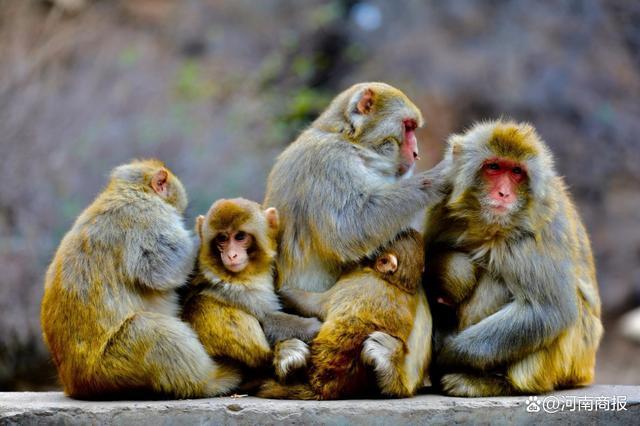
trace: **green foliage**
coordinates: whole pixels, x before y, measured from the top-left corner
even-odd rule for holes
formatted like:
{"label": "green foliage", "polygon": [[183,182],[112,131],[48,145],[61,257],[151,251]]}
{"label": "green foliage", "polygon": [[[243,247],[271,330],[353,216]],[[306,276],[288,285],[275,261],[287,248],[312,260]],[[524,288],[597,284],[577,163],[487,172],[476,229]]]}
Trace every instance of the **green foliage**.
{"label": "green foliage", "polygon": [[214,81],[205,74],[201,65],[194,61],[187,61],[182,64],[177,73],[176,80],[176,88],[179,96],[188,101],[199,101],[211,98],[218,92],[218,88]]}

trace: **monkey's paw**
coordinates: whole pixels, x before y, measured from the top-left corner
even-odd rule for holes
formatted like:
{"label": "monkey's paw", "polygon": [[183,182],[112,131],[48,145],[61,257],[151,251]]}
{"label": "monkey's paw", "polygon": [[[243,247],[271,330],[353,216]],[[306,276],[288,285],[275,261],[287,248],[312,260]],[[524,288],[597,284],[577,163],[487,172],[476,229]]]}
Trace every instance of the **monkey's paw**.
{"label": "monkey's paw", "polygon": [[441,379],[441,383],[442,389],[445,394],[450,396],[469,397],[496,396],[508,395],[512,394],[511,389],[504,379],[497,377],[481,376],[459,373],[451,373],[444,375]]}
{"label": "monkey's paw", "polygon": [[273,362],[276,375],[280,381],[284,381],[290,372],[306,367],[310,354],[308,345],[299,339],[290,339],[279,342],[276,346],[275,353]]}
{"label": "monkey's paw", "polygon": [[364,363],[373,366],[377,372],[384,372],[391,368],[392,363],[391,361],[394,356],[401,348],[401,342],[394,337],[384,332],[377,331],[370,334],[369,337],[365,340],[361,354],[361,358]]}

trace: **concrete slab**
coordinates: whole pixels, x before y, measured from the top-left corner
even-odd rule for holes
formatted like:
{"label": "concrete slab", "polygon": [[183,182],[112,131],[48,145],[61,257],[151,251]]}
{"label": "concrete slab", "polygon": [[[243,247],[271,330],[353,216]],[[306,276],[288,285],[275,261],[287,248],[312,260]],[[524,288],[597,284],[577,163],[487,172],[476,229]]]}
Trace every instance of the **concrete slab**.
{"label": "concrete slab", "polygon": [[68,398],[59,392],[0,393],[0,425],[76,424],[153,425],[195,424],[266,425],[341,425],[352,424],[357,425],[470,424],[640,424],[640,386],[599,386],[564,391],[535,397],[454,398],[431,394],[420,395],[412,398],[391,400],[292,401],[258,399],[253,397],[235,398],[228,397],[193,400],[131,401],[81,401]]}

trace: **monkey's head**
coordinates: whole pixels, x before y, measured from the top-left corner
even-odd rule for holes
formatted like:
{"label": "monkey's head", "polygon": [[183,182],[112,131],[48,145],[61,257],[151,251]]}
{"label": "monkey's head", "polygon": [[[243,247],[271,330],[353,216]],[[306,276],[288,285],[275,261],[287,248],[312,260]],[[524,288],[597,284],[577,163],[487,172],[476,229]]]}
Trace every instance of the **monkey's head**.
{"label": "monkey's head", "polygon": [[527,213],[531,204],[542,205],[546,199],[550,181],[555,175],[552,158],[545,144],[541,141],[534,128],[526,123],[505,122],[501,120],[476,124],[464,134],[450,136],[447,155],[452,161],[452,179],[453,189],[448,206],[471,220],[479,220],[484,223],[504,225],[525,224],[528,219]]}
{"label": "monkey's head", "polygon": [[399,233],[390,243],[378,250],[377,255],[372,259],[371,266],[374,270],[380,274],[384,280],[408,292],[413,293],[416,291],[421,282],[421,278],[424,270],[424,250],[423,240],[419,232],[413,229],[408,229]]}
{"label": "monkey's head", "polygon": [[199,265],[205,276],[210,273],[226,281],[236,281],[245,277],[249,278],[266,271],[270,271],[276,254],[276,238],[279,224],[278,211],[274,208],[262,209],[258,203],[240,198],[218,200],[212,205],[206,216],[199,216],[196,221],[196,230],[200,238]]}
{"label": "monkey's head", "polygon": [[111,178],[110,185],[119,185],[157,195],[166,202],[173,206],[182,214],[186,208],[188,201],[186,192],[181,182],[161,161],[153,159],[135,160],[129,163],[115,168],[111,174]]}
{"label": "monkey's head", "polygon": [[399,90],[385,83],[370,82],[357,84],[338,95],[327,109],[316,121],[313,125],[329,131],[341,133],[354,144],[367,150],[365,161],[369,167],[374,167],[389,175],[402,176],[413,170],[415,162],[419,157],[415,130],[423,125],[423,119],[420,110]]}

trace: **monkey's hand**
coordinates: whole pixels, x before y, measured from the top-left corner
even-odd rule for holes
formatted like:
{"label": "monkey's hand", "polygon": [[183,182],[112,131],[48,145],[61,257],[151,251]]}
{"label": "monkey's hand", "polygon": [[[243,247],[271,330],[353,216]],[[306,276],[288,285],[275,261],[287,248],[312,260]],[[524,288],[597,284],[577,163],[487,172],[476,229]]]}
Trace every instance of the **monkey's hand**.
{"label": "monkey's hand", "polygon": [[442,200],[447,192],[449,187],[448,176],[448,160],[444,159],[437,165],[429,170],[416,175],[409,179],[414,179],[419,188],[427,195],[428,203],[431,204],[436,203]]}
{"label": "monkey's hand", "polygon": [[322,324],[317,318],[307,318],[278,311],[266,313],[262,320],[262,324],[264,332],[270,343],[274,344],[279,341],[291,339],[299,339],[307,343],[313,340],[318,333]]}

